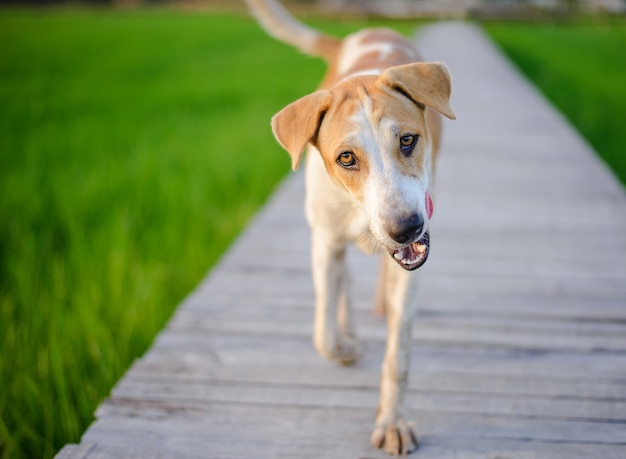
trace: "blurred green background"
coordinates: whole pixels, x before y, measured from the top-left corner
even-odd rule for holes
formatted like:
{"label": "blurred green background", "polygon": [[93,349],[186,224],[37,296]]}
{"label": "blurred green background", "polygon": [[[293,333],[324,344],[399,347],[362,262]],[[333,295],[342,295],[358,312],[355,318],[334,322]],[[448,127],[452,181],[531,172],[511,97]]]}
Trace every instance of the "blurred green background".
{"label": "blurred green background", "polygon": [[[289,157],[274,143],[269,127],[269,117],[283,106],[315,88],[325,66],[269,38],[244,13],[160,8],[127,9],[74,7],[0,9],[0,458],[49,458],[67,442],[76,442],[93,418],[93,412],[133,360],[145,351],[180,301],[200,281],[289,169]],[[625,22],[617,16],[532,23],[488,23],[487,30],[569,117],[626,182],[624,118],[626,106]],[[385,24],[411,35],[418,24],[414,21],[380,21],[353,19],[312,21],[315,26],[339,35],[367,26]]]}

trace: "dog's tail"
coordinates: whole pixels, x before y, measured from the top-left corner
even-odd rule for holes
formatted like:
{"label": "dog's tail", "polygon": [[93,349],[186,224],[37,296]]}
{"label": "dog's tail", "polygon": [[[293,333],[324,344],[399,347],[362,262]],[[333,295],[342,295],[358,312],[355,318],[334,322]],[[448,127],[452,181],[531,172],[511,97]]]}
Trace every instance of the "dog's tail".
{"label": "dog's tail", "polygon": [[337,52],[340,44],[339,40],[309,27],[299,21],[294,17],[276,0],[246,0],[247,5],[252,13],[263,28],[269,35],[279,40],[292,45],[305,53],[310,55],[324,58],[329,61]]}

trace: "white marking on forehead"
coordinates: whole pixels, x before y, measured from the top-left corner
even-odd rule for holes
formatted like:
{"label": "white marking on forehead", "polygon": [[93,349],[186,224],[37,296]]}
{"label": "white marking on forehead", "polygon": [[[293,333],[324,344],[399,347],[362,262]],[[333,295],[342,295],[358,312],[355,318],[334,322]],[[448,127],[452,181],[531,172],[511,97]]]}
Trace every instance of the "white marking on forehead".
{"label": "white marking on forehead", "polygon": [[386,41],[374,42],[366,44],[361,43],[362,39],[369,32],[365,32],[355,34],[346,38],[343,45],[339,61],[338,73],[341,74],[345,73],[356,64],[361,57],[369,53],[378,52],[381,60],[385,60],[393,52],[401,51],[411,57],[417,57],[415,50],[409,46],[397,41]]}
{"label": "white marking on forehead", "polygon": [[363,204],[366,212],[369,216],[372,229],[379,234],[385,234],[386,222],[413,212],[419,212],[425,216],[425,191],[428,187],[428,174],[417,177],[406,173],[401,164],[394,155],[393,148],[397,141],[398,133],[398,124],[393,118],[385,117],[377,125],[372,122],[372,101],[367,97],[361,97],[362,104],[349,119],[355,125],[351,136],[366,153],[369,164],[369,175],[365,183]]}
{"label": "white marking on forehead", "polygon": [[377,76],[381,75],[384,71],[383,69],[370,69],[361,71],[353,73],[352,73],[341,79],[337,84],[339,84],[349,79],[354,77],[365,76]]}
{"label": "white marking on forehead", "polygon": [[361,103],[355,112],[350,118],[350,122],[354,127],[354,131],[351,136],[356,139],[357,143],[365,150],[370,158],[378,153],[377,133],[373,130],[376,128],[372,125],[371,118],[373,106],[372,101],[368,94],[362,94],[359,100]]}

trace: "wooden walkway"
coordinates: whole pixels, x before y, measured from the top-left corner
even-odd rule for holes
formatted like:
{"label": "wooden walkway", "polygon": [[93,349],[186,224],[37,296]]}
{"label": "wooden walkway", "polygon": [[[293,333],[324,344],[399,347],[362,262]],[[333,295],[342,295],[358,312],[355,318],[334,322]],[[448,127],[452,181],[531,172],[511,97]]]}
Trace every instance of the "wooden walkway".
{"label": "wooden walkway", "polygon": [[[447,123],[444,149],[440,166],[430,260],[425,266],[421,304],[415,325],[409,399],[422,447],[412,457],[424,459],[626,458],[626,194],[575,131],[500,55],[477,27],[462,23],[444,23],[425,29],[418,39],[426,57],[448,63],[454,80],[453,104],[460,121]],[[97,418],[78,445],[66,445],[57,458],[387,458],[368,444],[373,425],[385,336],[385,320],[372,314],[376,261],[352,252],[358,327],[365,349],[363,359],[354,368],[342,368],[317,356],[312,345],[313,294],[309,271],[308,234],[302,211],[303,181],[301,173],[290,177],[209,276],[184,302],[149,352],[136,362],[97,411]]]}

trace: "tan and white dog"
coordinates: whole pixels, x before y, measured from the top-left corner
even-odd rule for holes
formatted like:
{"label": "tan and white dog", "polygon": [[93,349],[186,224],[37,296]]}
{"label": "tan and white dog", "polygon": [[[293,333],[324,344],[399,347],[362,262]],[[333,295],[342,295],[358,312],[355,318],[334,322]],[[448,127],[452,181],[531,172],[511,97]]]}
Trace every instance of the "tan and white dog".
{"label": "tan and white dog", "polygon": [[405,454],[417,448],[417,440],[406,418],[405,397],[409,368],[412,320],[415,308],[418,277],[412,272],[426,261],[429,251],[429,221],[432,214],[432,201],[428,190],[432,184],[441,124],[438,112],[453,120],[455,116],[449,104],[451,85],[449,73],[443,64],[421,62],[413,44],[389,29],[365,29],[340,41],[301,24],[275,0],[247,0],[248,6],[268,34],[309,54],[325,58],[330,66],[320,89],[290,104],[272,118],[274,136],[291,156],[293,169],[298,168],[305,146],[309,146],[306,168],[306,214],[312,233],[312,267],[316,298],[314,345],[321,355],[344,364],[355,363],[361,352],[353,330],[345,257],[346,244],[352,243],[369,252],[384,252],[376,301],[378,309],[387,312],[388,331],[387,346],[382,369],[380,397],[371,443],[393,454]]}

